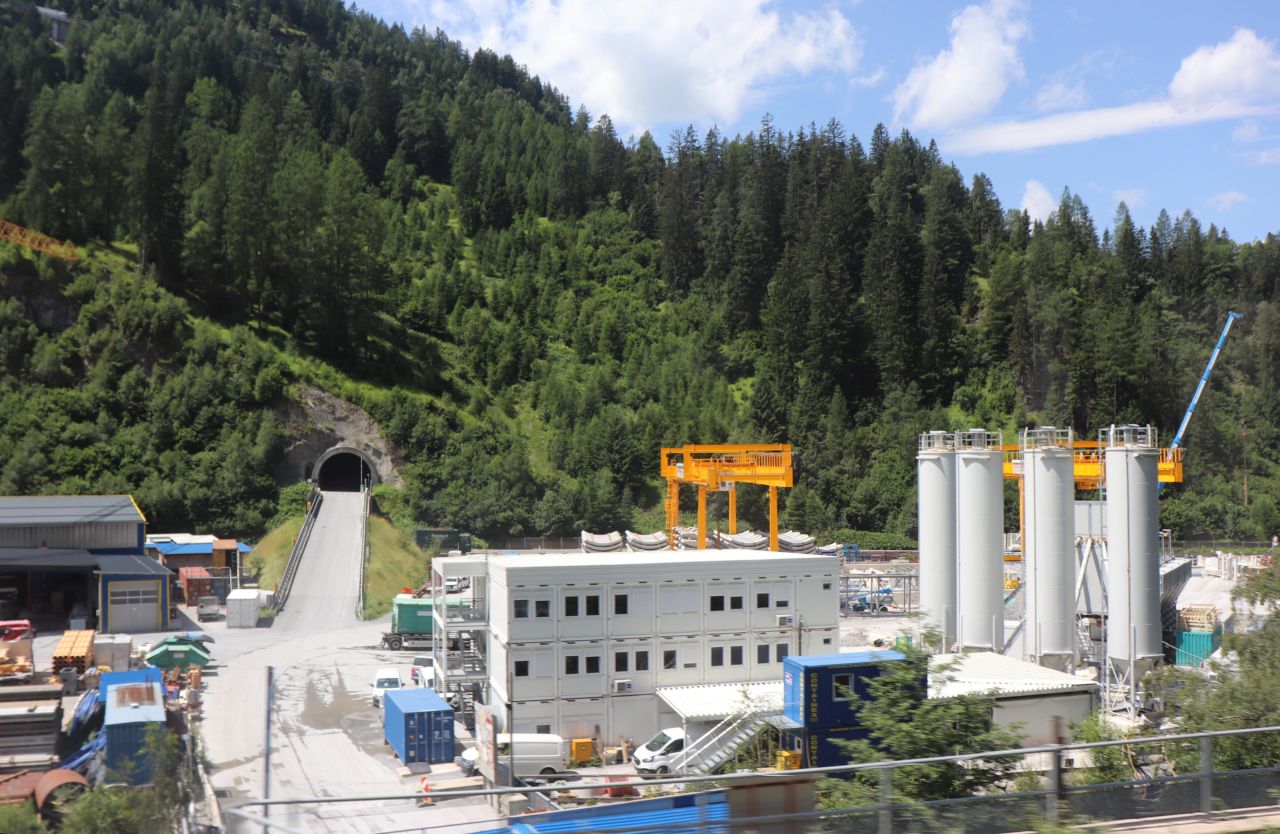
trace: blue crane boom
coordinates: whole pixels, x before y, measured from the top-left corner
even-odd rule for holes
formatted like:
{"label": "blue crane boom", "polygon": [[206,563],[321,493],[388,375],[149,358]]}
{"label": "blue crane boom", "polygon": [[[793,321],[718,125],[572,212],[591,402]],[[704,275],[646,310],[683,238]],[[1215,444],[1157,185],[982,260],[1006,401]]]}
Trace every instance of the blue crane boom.
{"label": "blue crane boom", "polygon": [[[1196,409],[1199,400],[1207,384],[1218,357],[1223,348],[1232,325],[1236,319],[1242,318],[1243,314],[1228,310],[1227,319],[1219,339],[1211,354],[1197,387],[1173,440],[1170,448],[1175,449],[1180,447],[1188,425]],[[1158,486],[1158,491],[1162,490],[1164,486],[1162,482]]]}

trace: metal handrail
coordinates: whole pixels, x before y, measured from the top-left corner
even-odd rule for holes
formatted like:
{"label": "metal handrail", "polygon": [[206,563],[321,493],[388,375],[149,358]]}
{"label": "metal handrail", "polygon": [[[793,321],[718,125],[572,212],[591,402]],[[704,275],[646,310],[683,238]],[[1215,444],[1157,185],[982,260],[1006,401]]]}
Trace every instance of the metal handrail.
{"label": "metal handrail", "polygon": [[308,510],[298,535],[295,539],[285,570],[278,585],[273,603],[273,610],[276,614],[283,609],[289,595],[300,562],[311,532],[323,502],[323,493],[314,485],[308,497]]}

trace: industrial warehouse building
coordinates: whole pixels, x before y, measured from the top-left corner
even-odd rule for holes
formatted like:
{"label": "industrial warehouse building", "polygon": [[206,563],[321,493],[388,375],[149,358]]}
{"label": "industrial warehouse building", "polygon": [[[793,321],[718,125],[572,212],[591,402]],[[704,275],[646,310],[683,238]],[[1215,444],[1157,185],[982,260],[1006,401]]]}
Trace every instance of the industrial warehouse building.
{"label": "industrial warehouse building", "polygon": [[165,630],[168,626],[169,571],[155,561],[143,557],[146,519],[130,496],[34,496],[0,497],[0,615],[30,617],[41,627],[65,628],[71,621],[97,619],[97,628],[105,632],[144,632]]}
{"label": "industrial warehouse building", "polygon": [[[682,724],[680,691],[688,687],[718,686],[728,703],[746,682],[781,681],[783,660],[793,654],[830,653],[838,648],[838,556],[730,550],[631,553],[557,553],[490,556],[476,554],[433,559],[437,688],[466,694],[466,686],[504,717],[510,704],[515,732],[553,732],[568,737],[645,740],[661,727]],[[444,606],[446,579],[470,578],[472,607]]]}

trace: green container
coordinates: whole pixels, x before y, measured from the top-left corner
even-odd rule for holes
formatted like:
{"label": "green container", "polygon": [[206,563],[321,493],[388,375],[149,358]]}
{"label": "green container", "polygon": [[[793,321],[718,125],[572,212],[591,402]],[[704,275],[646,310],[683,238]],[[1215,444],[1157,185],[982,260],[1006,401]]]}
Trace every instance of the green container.
{"label": "green container", "polygon": [[417,598],[407,594],[401,594],[394,598],[392,608],[391,631],[396,634],[431,634],[433,626],[432,618],[433,608],[433,600],[429,597]]}
{"label": "green container", "polygon": [[1175,665],[1182,667],[1199,668],[1220,647],[1222,632],[1220,627],[1212,631],[1179,631],[1177,637],[1175,660]]}

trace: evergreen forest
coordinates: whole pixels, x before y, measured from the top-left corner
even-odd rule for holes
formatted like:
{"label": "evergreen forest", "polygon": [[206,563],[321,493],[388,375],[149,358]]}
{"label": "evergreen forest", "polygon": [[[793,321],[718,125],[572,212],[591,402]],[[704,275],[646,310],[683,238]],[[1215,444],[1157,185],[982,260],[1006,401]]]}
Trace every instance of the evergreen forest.
{"label": "evergreen forest", "polygon": [[[273,523],[283,486],[272,477],[289,440],[281,409],[299,383],[318,385],[366,409],[403,457],[401,507],[415,523],[466,528],[488,538],[660,527],[659,448],[691,442],[783,441],[795,445],[798,486],[785,494],[784,526],[822,535],[843,529],[915,535],[915,449],[920,431],[978,426],[1004,431],[1007,443],[1026,425],[1070,426],[1087,439],[1109,423],[1152,423],[1168,445],[1230,309],[1242,312],[1187,436],[1186,483],[1163,491],[1160,520],[1180,539],[1262,540],[1280,529],[1280,239],[1243,242],[1173,206],[1144,229],[1123,205],[1091,208],[1069,189],[1046,223],[1001,204],[983,173],[959,171],[929,139],[878,127],[860,138],[835,121],[780,126],[767,116],[746,136],[684,130],[669,136],[620,136],[606,114],[591,114],[505,55],[466,51],[446,34],[388,26],[335,0],[69,0],[61,6],[75,20],[65,44],[54,43],[31,4],[0,1],[0,217],[77,244],[82,259],[70,263],[0,244],[0,494],[133,492],[155,528],[255,537]],[[743,489],[745,519],[764,523],[765,498]]]}

